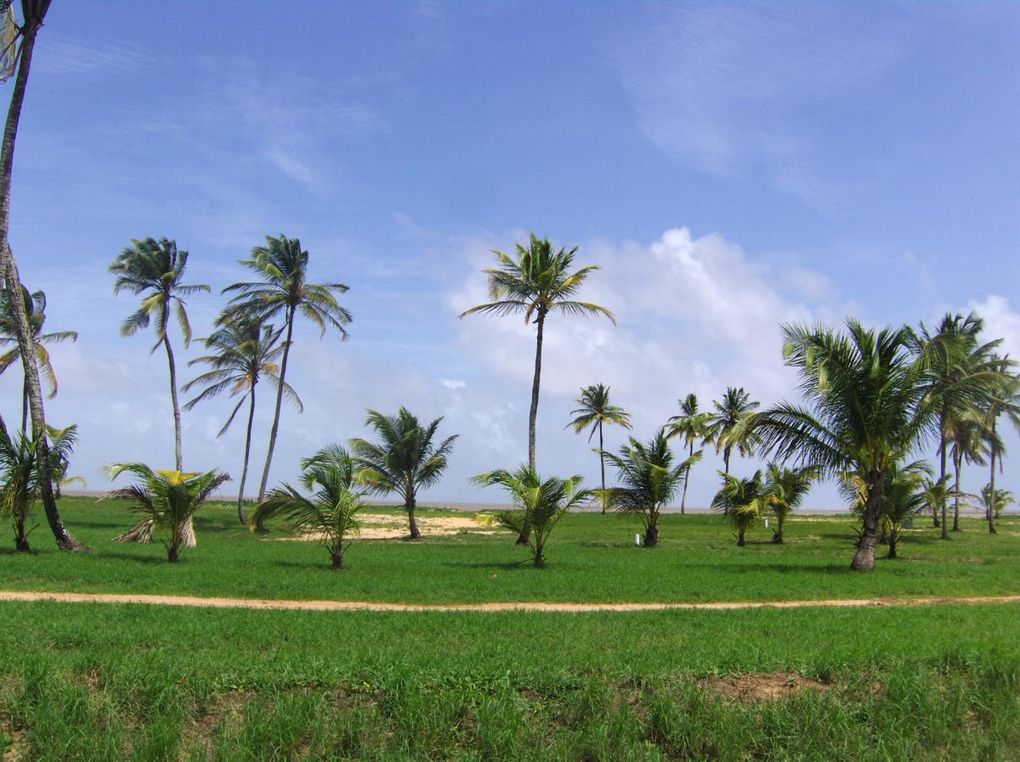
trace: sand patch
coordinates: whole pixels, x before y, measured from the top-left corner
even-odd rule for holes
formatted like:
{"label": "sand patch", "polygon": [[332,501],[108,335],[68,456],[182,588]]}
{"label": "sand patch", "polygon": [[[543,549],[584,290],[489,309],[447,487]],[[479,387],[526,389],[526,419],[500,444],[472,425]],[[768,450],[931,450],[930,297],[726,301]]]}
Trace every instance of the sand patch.
{"label": "sand patch", "polygon": [[829,690],[829,686],[794,673],[786,672],[775,672],[712,678],[700,681],[701,685],[729,700],[747,703],[758,701],[777,701],[802,692],[810,690],[823,693]]}
{"label": "sand patch", "polygon": [[[452,536],[464,533],[476,535],[496,534],[505,531],[496,527],[487,514],[472,514],[464,516],[416,517],[419,530],[423,537],[433,537]],[[396,514],[368,513],[359,513],[358,517],[361,527],[359,531],[351,536],[351,540],[405,540],[409,534],[406,516]],[[275,539],[305,541],[318,541],[322,539],[322,533],[309,533],[301,535]]]}

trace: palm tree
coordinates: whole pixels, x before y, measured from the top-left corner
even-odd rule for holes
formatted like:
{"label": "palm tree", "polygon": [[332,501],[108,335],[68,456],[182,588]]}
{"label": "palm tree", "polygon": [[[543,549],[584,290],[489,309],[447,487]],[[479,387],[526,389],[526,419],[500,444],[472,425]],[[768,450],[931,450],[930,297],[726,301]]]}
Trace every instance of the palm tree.
{"label": "palm tree", "polygon": [[[925,403],[936,413],[938,430],[939,478],[947,476],[947,462],[952,430],[960,420],[972,417],[992,399],[1001,379],[999,364],[994,351],[1001,341],[979,344],[978,337],[983,328],[983,320],[972,312],[967,316],[949,313],[945,315],[933,333],[922,323],[918,334],[911,337],[915,354],[927,353],[932,360],[924,378],[926,393]],[[941,504],[941,537],[948,540],[947,502]]]}
{"label": "palm tree", "polygon": [[362,493],[354,489],[355,467],[351,458],[343,448],[334,445],[324,448],[314,455],[302,461],[302,486],[314,493],[311,498],[305,497],[288,484],[272,490],[255,508],[250,518],[252,530],[274,516],[281,516],[288,520],[292,533],[317,536],[329,552],[331,559],[331,569],[338,570],[343,567],[343,554],[347,546],[344,541],[360,527],[356,516],[360,510]]}
{"label": "palm tree", "polygon": [[770,506],[768,489],[762,477],[761,470],[757,470],[751,478],[741,478],[722,472],[718,472],[723,480],[723,485],[713,498],[711,505],[712,510],[721,512],[729,521],[737,533],[737,547],[744,547],[746,543],[745,534]]}
{"label": "palm tree", "polygon": [[[995,489],[996,464],[1001,468],[1001,456],[1004,452],[1003,444],[997,430],[998,420],[1004,416],[1020,432],[1020,377],[1015,374],[1015,363],[1007,357],[993,357],[999,371],[999,391],[988,402],[983,412],[989,456],[989,466],[990,476],[988,484],[988,497],[995,496],[999,492]],[[996,533],[995,521],[996,513],[991,502],[986,502],[987,520],[990,535]]]}
{"label": "palm tree", "polygon": [[545,565],[544,549],[550,534],[557,523],[570,509],[581,505],[593,496],[593,490],[578,489],[583,477],[577,475],[564,479],[553,477],[543,480],[529,465],[522,465],[514,471],[497,470],[474,477],[475,482],[485,486],[502,486],[519,510],[499,512],[496,517],[500,524],[520,534],[525,526],[531,527],[529,540],[533,553],[533,566],[540,568]]}
{"label": "palm tree", "polygon": [[918,355],[911,352],[913,332],[908,328],[871,330],[850,318],[843,334],[821,327],[783,325],[786,363],[800,372],[800,388],[810,407],[782,403],[752,416],[748,424],[766,455],[773,454],[779,463],[790,461],[817,466],[821,475],[857,474],[867,490],[863,528],[851,568],[860,571],[873,570],[879,521],[884,509],[884,487],[888,473],[908,452],[917,448],[936,423],[936,413],[925,403],[926,387],[921,383],[932,362],[929,350]]}
{"label": "palm tree", "polygon": [[[22,358],[35,358],[36,354],[26,305],[24,300],[18,267],[9,243],[11,194],[14,152],[21,113],[26,91],[37,32],[41,28],[51,0],[21,0],[22,24],[17,26],[11,13],[4,14],[2,38],[9,43],[0,58],[4,64],[0,68],[0,81],[6,81],[16,70],[15,81],[5,124],[0,152],[0,275],[9,293],[14,295],[12,305],[18,344]],[[88,551],[87,547],[72,536],[63,524],[53,492],[47,441],[42,434],[45,430],[45,414],[39,374],[35,363],[30,360],[24,363],[33,433],[40,455],[40,490],[46,518],[59,549],[71,551]],[[9,9],[12,3],[6,1],[5,6]]]}
{"label": "palm tree", "polygon": [[779,544],[784,544],[784,523],[789,514],[799,506],[819,476],[818,469],[813,466],[807,466],[800,468],[792,468],[770,463],[767,469],[766,489],[768,506],[776,519],[776,528],[772,542]]}
{"label": "palm tree", "polygon": [[114,294],[125,290],[136,295],[145,295],[138,309],[122,322],[121,331],[122,336],[132,336],[140,329],[147,328],[154,318],[157,341],[150,351],[155,352],[162,344],[166,353],[169,371],[170,393],[174,419],[175,453],[175,467],[177,471],[183,470],[181,419],[177,388],[175,359],[167,330],[172,310],[180,326],[185,346],[190,344],[192,334],[184,298],[195,293],[210,291],[208,284],[190,285],[183,282],[189,256],[187,250],[179,250],[175,241],[164,237],[157,241],[150,237],[143,240],[133,239],[131,246],[125,248],[108,269],[115,275]]}
{"label": "palm tree", "polygon": [[458,435],[449,436],[437,445],[433,441],[443,417],[439,417],[424,427],[406,408],[401,407],[395,416],[387,416],[373,410],[368,411],[366,425],[374,429],[381,441],[377,444],[356,437],[350,444],[354,461],[358,468],[358,480],[372,491],[381,494],[396,493],[401,496],[408,516],[410,540],[418,540],[421,536],[415,519],[416,499],[418,489],[431,487],[439,481],[448,464],[448,458]]}
{"label": "palm tree", "polygon": [[282,386],[284,395],[302,412],[303,406],[299,397],[290,385],[280,381],[278,360],[285,348],[278,343],[279,334],[270,325],[241,314],[232,320],[220,322],[220,328],[204,340],[205,346],[211,353],[190,361],[188,366],[201,365],[209,366],[208,370],[190,381],[182,388],[186,392],[198,385],[205,388],[184,406],[188,411],[198,403],[227,391],[230,397],[240,397],[216,437],[226,433],[247,398],[249,405],[244,450],[244,455],[237,502],[239,521],[246,525],[243,502],[250,455],[253,423],[256,404],[256,386],[264,378],[276,387]]}
{"label": "palm tree", "polygon": [[729,474],[731,453],[734,447],[743,455],[749,455],[753,448],[753,441],[746,427],[741,425],[754,410],[758,408],[760,403],[751,400],[749,395],[743,388],[727,387],[722,399],[713,403],[715,411],[709,414],[707,420],[707,438],[715,443],[717,452],[723,452],[724,473]]}
{"label": "palm tree", "polygon": [[0,478],[2,482],[0,489],[0,515],[10,519],[14,527],[16,552],[31,552],[26,529],[26,522],[33,502],[39,491],[39,478],[37,442],[19,431],[12,440],[5,427],[0,427]]}
{"label": "palm tree", "polygon": [[981,495],[984,505],[988,507],[993,513],[996,518],[1011,505],[1017,502],[1015,497],[1012,491],[1003,489],[993,489],[990,484],[986,484],[982,489]]}
{"label": "palm tree", "polygon": [[[678,436],[682,437],[691,457],[695,454],[695,444],[699,441],[707,443],[709,436],[709,430],[710,414],[706,412],[699,412],[699,405],[697,397],[694,393],[690,393],[683,399],[679,401],[682,414],[668,418],[668,437]],[[688,480],[685,480],[681,498],[681,514],[685,515],[685,508]]]}
{"label": "palm tree", "polygon": [[933,516],[933,526],[937,529],[940,525],[938,517],[940,509],[943,504],[953,492],[948,485],[948,476],[937,479],[933,476],[922,481],[921,490],[920,490],[924,498],[925,507],[930,510]]}
{"label": "palm tree", "polygon": [[[631,430],[630,414],[621,407],[612,405],[609,400],[609,388],[601,384],[581,388],[581,397],[576,402],[578,407],[570,412],[574,419],[568,423],[566,427],[573,427],[575,433],[580,433],[591,426],[588,439],[589,443],[597,430],[599,437],[598,449],[600,460],[601,488],[604,494],[606,488],[605,475],[605,462],[603,428],[605,424],[615,424]],[[602,514],[606,513],[606,504],[603,499]]]}
{"label": "palm tree", "polygon": [[619,512],[639,515],[645,530],[644,547],[655,547],[659,538],[659,521],[661,512],[683,487],[691,468],[702,457],[700,452],[676,464],[665,431],[661,429],[646,445],[631,437],[628,444],[621,448],[618,455],[607,453],[607,457],[617,470],[621,486],[609,488],[606,492],[609,505]]}
{"label": "palm tree", "polygon": [[951,459],[953,464],[955,480],[954,487],[954,515],[952,532],[960,532],[960,498],[962,494],[961,473],[964,462],[980,465],[986,464],[984,456],[987,451],[987,440],[989,435],[984,426],[984,419],[977,414],[951,419],[947,433],[951,443]]}
{"label": "palm tree", "polygon": [[79,476],[68,477],[67,473],[70,467],[70,458],[78,441],[78,428],[75,423],[63,428],[59,428],[47,425],[46,429],[49,442],[49,456],[51,464],[51,474],[53,481],[53,490],[57,500],[61,498],[62,487],[75,482],[85,485],[85,480]]}
{"label": "palm tree", "polygon": [[131,501],[128,509],[139,513],[144,517],[140,525],[149,527],[151,532],[162,530],[167,535],[161,542],[167,550],[168,562],[178,562],[180,549],[184,543],[184,534],[195,512],[218,487],[230,479],[229,475],[212,470],[204,473],[185,473],[178,470],[162,470],[154,471],[142,463],[114,464],[108,469],[112,480],[125,471],[134,475],[141,481],[137,484],[107,492],[103,500],[118,499]]}
{"label": "palm tree", "polygon": [[[45,320],[46,297],[43,291],[39,291],[29,294],[22,286],[24,303],[26,307],[29,319],[37,365],[48,382],[48,398],[53,399],[57,392],[58,384],[49,353],[45,345],[68,341],[76,341],[78,337],[77,331],[67,331],[42,333]],[[16,322],[12,302],[5,288],[0,293],[0,347],[11,346],[12,348],[0,355],[0,375],[20,358]],[[30,401],[27,373],[23,382],[21,432],[27,436]]]}
{"label": "palm tree", "polygon": [[339,304],[337,296],[347,291],[349,287],[341,283],[316,284],[307,282],[309,253],[303,250],[299,239],[281,235],[277,237],[266,236],[266,246],[253,247],[251,257],[239,263],[258,275],[259,281],[236,283],[224,289],[223,293],[233,293],[230,306],[220,318],[221,324],[231,321],[240,314],[265,322],[275,316],[282,315],[285,334],[274,413],[266,459],[259,490],[259,501],[265,495],[278,432],[289,356],[296,317],[299,313],[320,329],[320,336],[324,336],[329,327],[333,327],[344,341],[348,336],[346,327],[352,319],[350,312]]}

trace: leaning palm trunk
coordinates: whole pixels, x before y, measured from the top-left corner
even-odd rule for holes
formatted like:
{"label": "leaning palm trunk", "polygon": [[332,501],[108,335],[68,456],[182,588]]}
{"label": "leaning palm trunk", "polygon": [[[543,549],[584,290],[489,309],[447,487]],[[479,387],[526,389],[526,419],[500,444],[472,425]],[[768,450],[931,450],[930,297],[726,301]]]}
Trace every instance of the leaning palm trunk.
{"label": "leaning palm trunk", "polygon": [[416,500],[413,490],[405,498],[405,509],[407,513],[409,525],[409,536],[411,540],[417,540],[421,538],[421,534],[417,524],[415,515],[416,509]]}
{"label": "leaning palm trunk", "polygon": [[247,525],[247,521],[245,516],[243,503],[244,499],[244,492],[249,462],[254,413],[255,413],[255,384],[252,384],[249,395],[250,397],[250,406],[247,424],[243,465],[240,479],[240,483],[238,497],[238,516],[242,525]]}
{"label": "leaning palm trunk", "polygon": [[[939,449],[940,465],[940,478],[944,483],[947,473],[947,464],[946,441],[944,424],[940,422],[940,435],[942,438]],[[948,528],[947,497],[944,493],[940,498],[941,526],[941,539],[949,539],[948,534]]]}
{"label": "leaning palm trunk", "polygon": [[[989,495],[987,503],[987,514],[988,530],[990,534],[997,534],[995,523],[994,511],[995,499],[995,472],[997,449],[993,441],[990,447],[990,468]],[[995,424],[993,420],[992,429],[993,438],[995,434]]]}
{"label": "leaning palm trunk", "polygon": [[[283,395],[285,384],[287,366],[291,345],[295,311],[293,306],[288,309],[287,324],[287,334],[281,362],[273,422],[271,429],[266,461],[261,479],[258,497],[260,502],[265,496],[268,483],[270,470],[276,442],[281,414]],[[261,523],[258,528],[262,529]]]}
{"label": "leaning palm trunk", "polygon": [[[529,466],[533,471],[537,470],[536,461],[536,434],[537,416],[540,392],[540,386],[545,312],[540,309],[536,318],[537,328],[535,364],[529,418],[528,444],[529,448]],[[530,541],[531,529],[530,523],[526,521],[517,539],[516,544],[521,545],[528,545]]]}
{"label": "leaning palm trunk", "polygon": [[957,452],[954,456],[954,464],[955,482],[954,489],[955,493],[954,498],[954,518],[952,531],[957,532],[961,531],[960,522],[960,501],[962,458],[962,453]]}
{"label": "leaning palm trunk", "polygon": [[872,571],[875,564],[875,553],[878,537],[878,529],[881,512],[881,504],[883,497],[883,488],[881,482],[881,477],[873,472],[867,483],[867,500],[865,504],[862,534],[859,541],[857,551],[852,561],[851,568],[856,571]]}
{"label": "leaning palm trunk", "polygon": [[35,362],[36,352],[23,298],[19,273],[9,244],[10,214],[13,156],[19,122],[29,75],[36,34],[49,5],[49,0],[42,0],[35,4],[26,3],[26,12],[33,15],[24,19],[23,36],[16,78],[4,130],[2,149],[0,153],[0,265],[10,296],[19,349],[22,359],[29,396],[29,409],[34,435],[38,437],[40,492],[47,520],[59,548],[63,550],[84,551],[88,548],[75,539],[63,525],[53,491],[49,447],[45,434],[45,419],[39,375]]}
{"label": "leaning palm trunk", "polygon": [[[685,479],[682,492],[681,507],[681,515],[685,515],[685,510],[686,496],[688,488],[689,479]],[[689,453],[691,458],[693,458],[694,452],[694,443],[692,439],[689,446]]]}
{"label": "leaning palm trunk", "polygon": [[[169,372],[171,398],[174,421],[175,443],[175,470],[183,472],[182,435],[181,416],[177,389],[175,360],[167,332],[164,325],[163,341],[167,356]],[[195,547],[197,543],[191,517],[189,516],[182,528],[180,534],[180,542],[186,547]]]}

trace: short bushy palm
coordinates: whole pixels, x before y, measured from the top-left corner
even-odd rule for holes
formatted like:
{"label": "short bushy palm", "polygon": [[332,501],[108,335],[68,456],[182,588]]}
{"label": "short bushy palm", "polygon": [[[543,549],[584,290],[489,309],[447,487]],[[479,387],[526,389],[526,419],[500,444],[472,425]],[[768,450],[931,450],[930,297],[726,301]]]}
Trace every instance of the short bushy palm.
{"label": "short bushy palm", "polygon": [[26,525],[30,510],[38,492],[37,446],[34,440],[18,431],[12,438],[5,427],[0,426],[0,478],[3,482],[0,486],[0,515],[10,520],[13,526],[16,552],[30,552]]}
{"label": "short bushy palm", "polygon": [[907,465],[894,467],[887,475],[884,491],[884,501],[881,522],[881,529],[888,545],[888,559],[897,559],[897,547],[906,523],[928,507],[929,496],[926,492],[927,486],[932,483],[933,475],[931,469],[926,463],[918,461]]}
{"label": "short bushy palm", "polygon": [[646,445],[631,437],[628,444],[622,447],[617,454],[607,453],[607,457],[616,470],[620,486],[607,489],[606,494],[610,507],[620,512],[640,516],[644,529],[644,547],[653,547],[658,543],[660,513],[683,487],[692,467],[700,458],[700,453],[677,463],[664,430],[660,430]]}
{"label": "short bushy palm", "polygon": [[358,469],[358,480],[370,490],[379,494],[395,493],[401,496],[408,518],[410,539],[417,540],[421,535],[415,519],[417,491],[437,484],[448,464],[448,457],[458,436],[450,436],[438,443],[434,442],[442,417],[436,419],[423,427],[406,408],[402,407],[395,416],[387,416],[373,410],[368,411],[366,425],[374,429],[379,438],[377,443],[358,438],[352,439],[350,445],[354,461]]}
{"label": "short bushy palm", "polygon": [[[250,259],[241,260],[242,265],[256,274],[259,281],[234,283],[223,292],[233,294],[230,305],[218,321],[223,326],[242,316],[262,322],[278,317],[282,318],[284,338],[279,374],[280,381],[285,383],[295,321],[298,314],[319,328],[322,337],[330,327],[344,340],[348,337],[346,326],[351,322],[351,313],[339,303],[337,297],[349,290],[347,285],[337,282],[318,284],[308,282],[309,253],[301,248],[300,239],[266,236],[266,245],[253,248]],[[281,382],[278,386],[266,460],[261,479],[258,496],[260,501],[265,494],[277,438],[285,386]]]}
{"label": "short bushy palm", "polygon": [[51,475],[54,493],[57,499],[61,498],[62,488],[72,483],[86,484],[85,480],[79,476],[69,476],[70,459],[78,440],[78,428],[76,424],[72,424],[66,427],[60,428],[47,425],[46,430],[49,443],[49,455],[51,466]]}
{"label": "short bushy palm", "polygon": [[[687,447],[689,456],[693,457],[695,453],[695,445],[700,442],[705,443],[710,436],[710,423],[711,417],[709,413],[700,411],[697,396],[691,393],[679,401],[682,414],[668,418],[667,428],[669,437],[680,436]],[[685,514],[687,492],[689,480],[685,480],[681,496],[681,515]]]}
{"label": "short bushy palm", "polygon": [[[630,414],[621,407],[611,404],[608,387],[602,384],[598,384],[582,388],[580,397],[575,403],[579,406],[570,412],[574,418],[566,425],[573,428],[576,433],[581,433],[590,428],[588,442],[590,443],[595,433],[599,434],[598,449],[600,460],[601,490],[606,490],[605,467],[604,438],[603,428],[605,424],[618,425],[626,429],[631,429]],[[604,500],[602,513],[606,513],[606,504]]]}
{"label": "short bushy palm", "polygon": [[362,507],[361,498],[363,493],[355,488],[355,466],[349,454],[341,447],[335,445],[324,448],[314,455],[303,460],[301,482],[305,489],[313,493],[311,497],[306,497],[288,484],[270,491],[254,510],[249,519],[251,528],[259,527],[272,517],[280,517],[286,520],[292,532],[301,535],[311,535],[319,539],[330,554],[332,570],[340,570],[343,565],[343,556],[349,536],[358,530],[357,514]]}
{"label": "short bushy palm", "polygon": [[738,547],[744,547],[746,543],[746,532],[770,508],[768,488],[759,469],[751,478],[740,478],[724,472],[718,472],[723,480],[723,485],[714,497],[711,506],[713,510],[722,512],[736,532]]}
{"label": "short bushy palm", "polygon": [[770,464],[767,469],[766,480],[767,501],[769,509],[776,519],[776,527],[772,541],[781,545],[784,541],[784,524],[786,519],[802,502],[819,476],[819,470],[813,466],[795,468]]}
{"label": "short bushy palm", "polygon": [[111,479],[115,479],[122,473],[127,472],[137,477],[139,483],[108,492],[103,499],[117,499],[129,501],[129,509],[143,516],[142,526],[146,526],[150,534],[157,536],[166,549],[169,563],[178,561],[180,549],[184,543],[184,532],[195,513],[216,489],[230,479],[229,475],[213,470],[203,473],[187,473],[176,470],[153,470],[143,463],[114,464],[109,469]]}
{"label": "short bushy palm", "polygon": [[543,480],[529,465],[522,465],[514,471],[496,470],[475,477],[474,482],[487,486],[502,486],[518,510],[498,512],[496,517],[500,524],[519,533],[523,531],[525,526],[530,527],[529,543],[533,553],[534,567],[542,567],[545,563],[545,547],[552,530],[563,516],[572,508],[581,506],[593,496],[593,491],[578,488],[583,478],[577,475],[564,479],[553,477]]}

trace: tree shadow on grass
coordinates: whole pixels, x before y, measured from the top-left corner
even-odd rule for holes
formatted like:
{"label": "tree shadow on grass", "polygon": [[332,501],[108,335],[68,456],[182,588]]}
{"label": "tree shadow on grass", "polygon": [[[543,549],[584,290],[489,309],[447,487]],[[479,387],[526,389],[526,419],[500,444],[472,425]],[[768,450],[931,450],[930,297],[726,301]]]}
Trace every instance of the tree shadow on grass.
{"label": "tree shadow on grass", "polygon": [[[158,551],[154,548],[151,554],[144,555],[112,550],[94,553],[93,557],[101,559],[109,559],[157,565],[162,564],[170,566],[174,565],[167,561],[166,552],[162,547],[158,547]],[[177,565],[188,562],[186,554],[182,553]]]}
{"label": "tree shadow on grass", "polygon": [[748,573],[775,572],[781,573],[832,574],[852,574],[850,567],[851,555],[848,555],[845,563],[839,562],[794,564],[784,563],[770,563],[767,559],[755,557],[750,561],[738,563],[728,563],[724,561],[702,562],[687,562],[683,564],[683,568],[698,568],[723,572]]}
{"label": "tree shadow on grass", "polygon": [[494,562],[444,561],[441,565],[456,567],[474,569],[497,569],[506,570],[529,569],[534,568],[532,558],[528,557],[520,561],[512,562]]}

